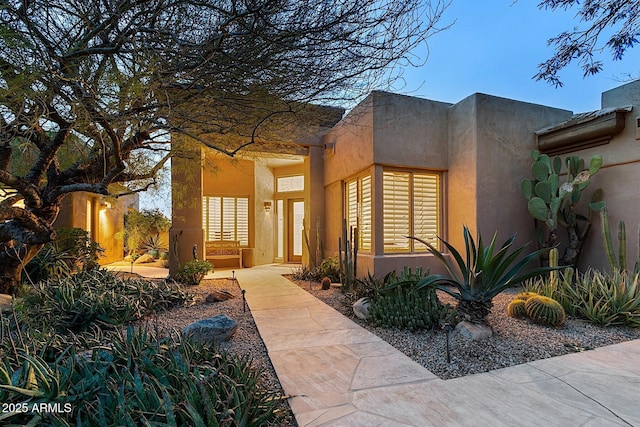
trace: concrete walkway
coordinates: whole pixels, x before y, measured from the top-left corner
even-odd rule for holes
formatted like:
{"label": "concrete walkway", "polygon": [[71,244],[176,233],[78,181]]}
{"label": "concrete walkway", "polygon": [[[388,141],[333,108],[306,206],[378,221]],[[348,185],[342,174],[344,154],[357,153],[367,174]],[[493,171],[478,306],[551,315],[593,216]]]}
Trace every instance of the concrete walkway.
{"label": "concrete walkway", "polygon": [[291,396],[290,405],[300,426],[539,426],[640,426],[640,341],[632,341],[581,353],[567,355],[485,373],[449,380],[442,380],[377,337],[279,275],[289,273],[292,269],[273,267],[257,267],[235,271],[241,287],[246,290],[246,297],[256,323],[285,392]]}
{"label": "concrete walkway", "polygon": [[[234,271],[241,287],[246,290],[246,298],[285,393],[292,396],[290,404],[299,426],[414,426],[418,427],[437,426],[563,426],[640,426],[640,340],[632,341],[590,351],[541,360],[517,366],[450,380],[442,380],[389,345],[281,276],[292,272],[288,267],[263,266]],[[167,269],[134,266],[134,272],[151,277],[166,277]],[[219,270],[207,277],[231,277],[231,270]]]}

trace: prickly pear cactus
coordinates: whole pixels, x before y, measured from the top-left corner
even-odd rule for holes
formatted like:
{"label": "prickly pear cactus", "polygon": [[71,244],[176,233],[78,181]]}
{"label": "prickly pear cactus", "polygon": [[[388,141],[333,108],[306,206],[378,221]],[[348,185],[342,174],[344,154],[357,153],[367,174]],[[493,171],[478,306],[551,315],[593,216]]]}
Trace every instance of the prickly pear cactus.
{"label": "prickly pear cactus", "polygon": [[[539,247],[555,247],[558,242],[557,228],[562,227],[566,229],[570,240],[562,259],[562,264],[575,265],[590,226],[580,227],[578,221],[582,220],[590,224],[590,215],[580,215],[576,213],[574,208],[581,198],[582,193],[591,182],[591,177],[598,172],[603,163],[601,155],[592,156],[587,169],[584,160],[576,156],[570,156],[565,159],[566,171],[566,182],[560,183],[563,165],[562,159],[558,156],[552,158],[535,150],[531,154],[533,161],[531,168],[532,179],[525,178],[521,182],[521,189],[524,196],[527,200],[528,211],[536,221],[536,233]],[[592,198],[590,207],[595,210],[600,210],[602,191],[597,189]]]}
{"label": "prickly pear cactus", "polygon": [[533,322],[544,325],[557,327],[563,324],[565,320],[565,311],[561,304],[554,300],[554,299],[539,295],[537,295],[528,299],[525,303],[526,314]]}
{"label": "prickly pear cactus", "polygon": [[526,301],[521,299],[517,299],[512,300],[507,307],[507,316],[514,318],[521,318],[526,316],[526,309],[525,307]]}

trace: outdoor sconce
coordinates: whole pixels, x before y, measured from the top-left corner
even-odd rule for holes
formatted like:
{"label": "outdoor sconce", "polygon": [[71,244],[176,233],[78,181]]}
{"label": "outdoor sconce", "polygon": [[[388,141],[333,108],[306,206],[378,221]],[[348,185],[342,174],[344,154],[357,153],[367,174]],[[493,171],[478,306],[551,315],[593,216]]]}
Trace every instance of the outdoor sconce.
{"label": "outdoor sconce", "polygon": [[112,207],[111,203],[107,201],[104,201],[100,203],[100,209],[103,210],[107,209],[111,209]]}
{"label": "outdoor sconce", "polygon": [[270,201],[265,201],[264,204],[264,208],[266,213],[267,213],[271,212],[272,202]]}

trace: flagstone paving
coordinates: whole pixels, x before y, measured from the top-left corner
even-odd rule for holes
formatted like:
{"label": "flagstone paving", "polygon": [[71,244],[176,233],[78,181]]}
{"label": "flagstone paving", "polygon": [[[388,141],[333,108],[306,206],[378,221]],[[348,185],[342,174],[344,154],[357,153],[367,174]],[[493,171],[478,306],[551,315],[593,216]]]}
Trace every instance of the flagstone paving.
{"label": "flagstone paving", "polygon": [[640,426],[640,340],[633,341],[585,352],[572,354],[450,380],[442,380],[388,344],[281,276],[292,271],[287,268],[269,266],[238,270],[236,274],[275,369],[286,394],[291,395],[290,405],[300,426],[594,426]]}
{"label": "flagstone paving", "polygon": [[[291,268],[275,266],[262,266],[235,271],[261,335],[285,393],[291,395],[290,404],[299,426],[414,426],[418,427],[439,426],[563,426],[640,426],[640,339],[593,350],[542,360],[484,373],[448,380],[442,380],[388,344],[281,276],[291,272]],[[166,269],[147,268],[139,274],[166,278]],[[206,277],[230,277],[231,271],[220,270]]]}

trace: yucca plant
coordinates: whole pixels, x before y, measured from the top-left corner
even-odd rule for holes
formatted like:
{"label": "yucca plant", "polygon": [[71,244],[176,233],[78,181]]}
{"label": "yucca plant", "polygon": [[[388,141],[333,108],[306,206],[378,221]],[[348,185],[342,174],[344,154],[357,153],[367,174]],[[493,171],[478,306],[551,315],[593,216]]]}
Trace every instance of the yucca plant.
{"label": "yucca plant", "polygon": [[438,237],[453,257],[453,262],[433,245],[426,241],[414,236],[408,237],[426,245],[430,253],[442,262],[450,275],[430,275],[419,281],[416,285],[416,289],[433,286],[454,297],[458,301],[457,310],[463,319],[475,323],[487,324],[486,318],[492,307],[493,298],[508,288],[516,285],[530,278],[556,270],[561,267],[540,267],[530,270],[524,271],[527,265],[548,251],[548,249],[537,250],[517,260],[527,246],[522,246],[509,253],[515,240],[515,235],[510,237],[498,250],[496,246],[496,233],[486,248],[480,235],[477,246],[468,228],[464,226],[464,235],[466,255],[464,259],[460,253],[449,243]]}

